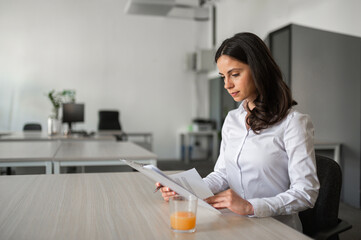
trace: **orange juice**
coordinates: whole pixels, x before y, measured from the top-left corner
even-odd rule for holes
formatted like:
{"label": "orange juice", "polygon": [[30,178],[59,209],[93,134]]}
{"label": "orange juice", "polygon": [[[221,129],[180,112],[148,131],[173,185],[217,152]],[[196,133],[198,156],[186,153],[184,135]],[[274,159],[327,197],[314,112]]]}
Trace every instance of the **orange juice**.
{"label": "orange juice", "polygon": [[183,211],[179,211],[173,213],[170,218],[171,220],[171,227],[176,230],[190,230],[195,228],[196,224],[196,217],[194,213],[190,212]]}

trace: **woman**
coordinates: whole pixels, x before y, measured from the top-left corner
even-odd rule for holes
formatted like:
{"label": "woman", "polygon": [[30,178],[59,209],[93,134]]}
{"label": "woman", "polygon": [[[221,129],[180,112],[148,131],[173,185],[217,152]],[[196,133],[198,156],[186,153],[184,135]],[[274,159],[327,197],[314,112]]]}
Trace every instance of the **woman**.
{"label": "woman", "polygon": [[[291,92],[283,80],[281,72],[263,41],[255,35],[250,33],[239,33],[223,42],[217,51],[215,58],[220,75],[224,80],[224,86],[234,100],[241,103],[239,108],[229,112],[222,128],[222,139],[219,156],[213,172],[208,175],[204,180],[215,195],[206,199],[209,204],[218,209],[226,208],[238,214],[259,217],[279,216],[275,218],[301,231],[302,227],[297,212],[313,207],[318,195],[319,183],[316,172],[315,156],[313,142],[313,126],[308,116],[296,111],[291,107],[297,103],[292,99]],[[162,196],[166,200],[175,193],[166,187],[161,188]]]}

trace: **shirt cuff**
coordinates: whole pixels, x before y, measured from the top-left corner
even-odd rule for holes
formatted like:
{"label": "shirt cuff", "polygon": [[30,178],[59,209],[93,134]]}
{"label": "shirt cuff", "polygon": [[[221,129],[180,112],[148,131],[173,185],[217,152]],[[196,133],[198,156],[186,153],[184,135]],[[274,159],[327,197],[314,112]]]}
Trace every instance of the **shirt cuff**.
{"label": "shirt cuff", "polygon": [[266,217],[273,216],[273,212],[268,205],[265,200],[258,198],[254,198],[256,199],[252,199],[246,200],[252,204],[254,211],[254,215],[248,215],[251,217]]}

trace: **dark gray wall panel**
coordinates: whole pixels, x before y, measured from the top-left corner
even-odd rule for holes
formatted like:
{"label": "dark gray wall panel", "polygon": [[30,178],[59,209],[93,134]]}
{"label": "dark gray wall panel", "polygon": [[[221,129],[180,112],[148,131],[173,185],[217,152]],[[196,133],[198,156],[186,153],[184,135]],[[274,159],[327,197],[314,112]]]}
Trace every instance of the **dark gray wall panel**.
{"label": "dark gray wall panel", "polygon": [[291,85],[290,80],[291,82],[290,75],[291,77],[290,68],[292,63],[290,61],[291,52],[290,51],[290,46],[291,42],[290,35],[290,28],[285,28],[279,31],[278,31],[271,35],[272,53],[273,56],[275,60],[279,66],[282,72],[283,78],[284,80],[287,84],[289,86]]}
{"label": "dark gray wall panel", "polygon": [[360,117],[361,101],[360,97],[361,63],[361,42],[360,38],[293,25],[292,26],[292,89],[295,99],[299,104],[298,109],[303,112],[310,114],[315,127],[315,139],[330,142],[339,142],[343,144],[341,166],[343,170],[343,188],[342,199],[347,203],[360,208],[360,148],[361,144],[360,139]]}

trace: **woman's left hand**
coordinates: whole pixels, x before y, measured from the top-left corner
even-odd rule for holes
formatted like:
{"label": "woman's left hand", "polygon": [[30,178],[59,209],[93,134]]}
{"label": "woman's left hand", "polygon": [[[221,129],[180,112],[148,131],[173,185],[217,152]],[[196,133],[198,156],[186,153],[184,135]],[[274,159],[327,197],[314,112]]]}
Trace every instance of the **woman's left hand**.
{"label": "woman's left hand", "polygon": [[228,190],[221,192],[214,196],[208,197],[210,198],[205,199],[206,202],[210,204],[214,207],[218,209],[227,208],[233,212],[234,212],[241,215],[253,215],[254,213],[253,205],[246,200],[242,198],[235,192],[231,189],[228,189]]}

